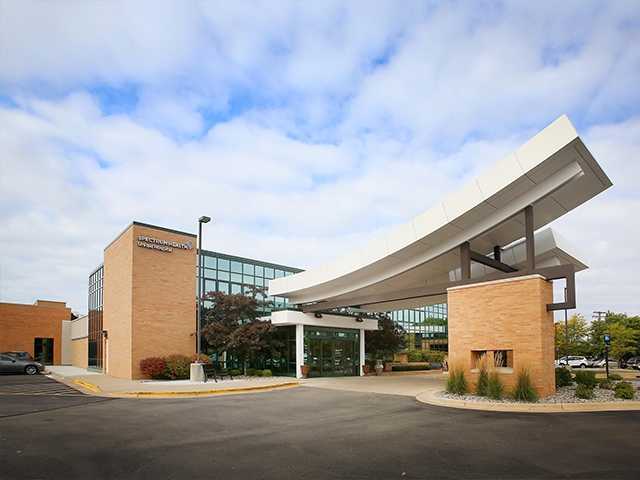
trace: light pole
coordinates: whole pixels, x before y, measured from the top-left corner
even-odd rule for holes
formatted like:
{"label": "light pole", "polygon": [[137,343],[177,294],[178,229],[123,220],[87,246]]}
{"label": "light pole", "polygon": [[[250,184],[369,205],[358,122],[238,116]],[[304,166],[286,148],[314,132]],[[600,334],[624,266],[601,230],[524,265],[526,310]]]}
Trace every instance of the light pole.
{"label": "light pole", "polygon": [[202,303],[203,289],[203,281],[204,271],[202,249],[202,224],[211,222],[211,218],[207,216],[201,216],[198,220],[198,281],[197,316],[196,342],[197,346],[197,363],[200,363],[201,345],[201,335],[200,331],[201,327]]}

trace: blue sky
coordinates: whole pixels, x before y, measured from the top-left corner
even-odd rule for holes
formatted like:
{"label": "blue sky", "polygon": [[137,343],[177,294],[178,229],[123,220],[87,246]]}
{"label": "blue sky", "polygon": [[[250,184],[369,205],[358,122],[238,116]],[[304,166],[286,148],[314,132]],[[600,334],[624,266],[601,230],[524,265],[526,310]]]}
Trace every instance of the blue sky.
{"label": "blue sky", "polygon": [[640,141],[640,11],[636,1],[502,2],[241,2],[33,2],[0,1],[0,246],[0,300],[30,302],[37,297],[66,300],[78,311],[86,311],[86,274],[101,261],[102,248],[132,219],[193,231],[193,220],[205,213],[216,219],[207,229],[206,248],[303,267],[313,266],[362,243],[375,234],[428,208],[445,193],[455,189],[562,114],[567,114],[616,185],[611,190],[552,225],[580,246],[591,269],[578,277],[579,310],[590,316],[592,310],[610,309],[640,313],[640,291],[633,272],[640,267],[635,247],[640,228],[632,213],[640,208],[638,148]]}

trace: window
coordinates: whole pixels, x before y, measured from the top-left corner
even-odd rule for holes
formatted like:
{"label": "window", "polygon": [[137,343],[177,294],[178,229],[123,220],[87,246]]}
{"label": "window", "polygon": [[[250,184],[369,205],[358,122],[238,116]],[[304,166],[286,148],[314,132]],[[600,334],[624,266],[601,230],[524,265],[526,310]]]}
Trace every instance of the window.
{"label": "window", "polygon": [[218,282],[218,291],[221,292],[228,294],[229,292],[229,284],[226,282]]}
{"label": "window", "polygon": [[471,367],[472,371],[477,371],[485,361],[487,366],[485,367],[490,368],[494,367],[504,373],[509,373],[513,368],[513,350],[475,350],[471,352]]}
{"label": "window", "polygon": [[260,286],[265,286],[265,281],[264,279],[260,277],[256,277],[255,280],[255,285]]}
{"label": "window", "polygon": [[243,273],[247,275],[254,275],[254,265],[245,263],[243,265]]}
{"label": "window", "polygon": [[280,278],[284,276],[284,272],[282,270],[276,269],[275,272],[275,278]]}
{"label": "window", "polygon": [[253,276],[244,275],[243,277],[243,281],[245,284],[254,285],[255,281]]}
{"label": "window", "polygon": [[220,270],[224,270],[228,271],[230,267],[229,260],[228,260],[220,258],[218,260],[218,269]]}
{"label": "window", "polygon": [[231,261],[230,264],[230,268],[231,272],[240,273],[242,273],[242,264],[239,262],[235,261]]}
{"label": "window", "polygon": [[255,266],[255,275],[261,277],[265,276],[264,275],[264,267],[260,266]]}
{"label": "window", "polygon": [[241,285],[237,284],[231,284],[231,294],[238,294],[242,293],[242,289]]}
{"label": "window", "polygon": [[204,266],[208,268],[216,269],[217,267],[217,259],[214,257],[206,256],[205,254],[204,259]]}
{"label": "window", "polygon": [[229,281],[230,277],[230,275],[228,272],[224,271],[218,271],[217,276],[219,281],[220,280]]}
{"label": "window", "polygon": [[265,267],[264,272],[264,274],[265,278],[269,279],[273,279],[274,277],[274,270],[273,268]]}
{"label": "window", "polygon": [[216,290],[216,282],[212,280],[205,280],[204,285],[204,293],[212,292]]}
{"label": "window", "polygon": [[238,273],[231,273],[230,277],[231,281],[235,282],[242,283],[242,275]]}

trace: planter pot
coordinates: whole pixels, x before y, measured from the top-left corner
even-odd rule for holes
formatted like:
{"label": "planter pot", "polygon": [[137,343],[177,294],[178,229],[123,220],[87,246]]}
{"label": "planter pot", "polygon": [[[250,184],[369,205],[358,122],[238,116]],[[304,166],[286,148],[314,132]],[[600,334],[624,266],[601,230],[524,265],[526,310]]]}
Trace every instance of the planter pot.
{"label": "planter pot", "polygon": [[386,362],[384,365],[384,371],[387,372],[391,372],[392,370],[392,362]]}
{"label": "planter pot", "polygon": [[362,366],[362,370],[364,375],[368,375],[370,373],[370,369],[369,365],[365,364],[363,365]]}
{"label": "planter pot", "polygon": [[381,375],[384,369],[384,367],[381,360],[379,360],[376,362],[375,369],[376,375]]}
{"label": "planter pot", "polygon": [[308,378],[308,377],[310,370],[310,366],[306,365],[302,365],[301,367],[301,371],[303,378]]}

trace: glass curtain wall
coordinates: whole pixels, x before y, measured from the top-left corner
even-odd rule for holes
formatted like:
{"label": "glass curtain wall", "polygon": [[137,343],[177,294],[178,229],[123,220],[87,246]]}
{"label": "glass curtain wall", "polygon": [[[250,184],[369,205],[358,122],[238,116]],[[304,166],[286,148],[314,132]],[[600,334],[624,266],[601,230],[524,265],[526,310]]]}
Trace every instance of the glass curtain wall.
{"label": "glass curtain wall", "polygon": [[104,266],[100,265],[89,277],[88,302],[88,368],[103,369],[103,343],[102,339],[103,323],[103,295],[104,273]]}

